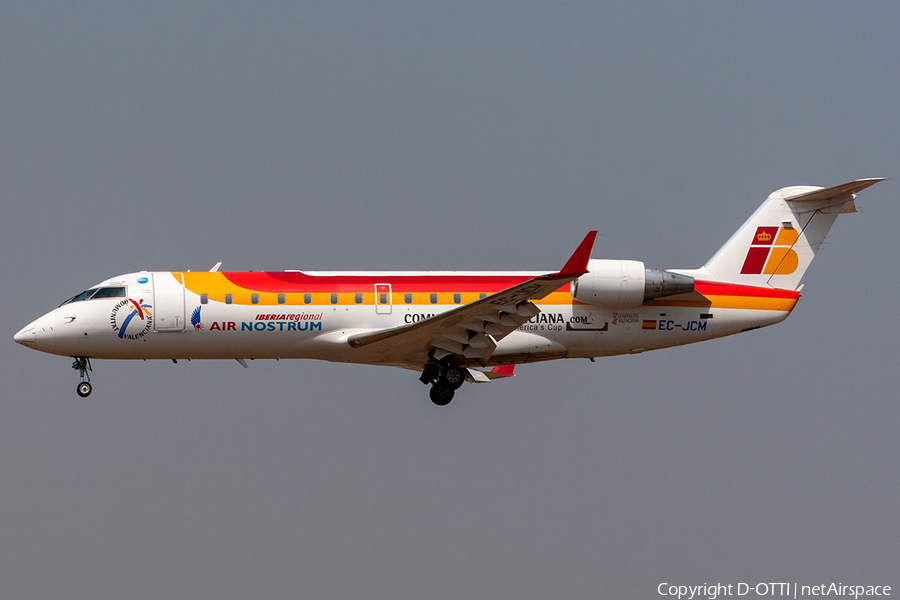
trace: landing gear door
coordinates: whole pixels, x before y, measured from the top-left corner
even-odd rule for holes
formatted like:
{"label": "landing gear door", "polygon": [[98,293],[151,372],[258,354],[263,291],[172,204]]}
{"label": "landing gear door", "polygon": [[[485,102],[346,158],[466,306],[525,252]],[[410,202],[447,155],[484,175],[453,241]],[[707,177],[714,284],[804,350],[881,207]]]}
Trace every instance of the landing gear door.
{"label": "landing gear door", "polygon": [[391,298],[391,288],[390,284],[376,284],[375,287],[376,314],[391,314],[392,309]]}
{"label": "landing gear door", "polygon": [[183,273],[157,272],[152,274],[153,280],[153,315],[154,331],[159,332],[180,332],[184,330],[185,314],[185,308],[183,278]]}

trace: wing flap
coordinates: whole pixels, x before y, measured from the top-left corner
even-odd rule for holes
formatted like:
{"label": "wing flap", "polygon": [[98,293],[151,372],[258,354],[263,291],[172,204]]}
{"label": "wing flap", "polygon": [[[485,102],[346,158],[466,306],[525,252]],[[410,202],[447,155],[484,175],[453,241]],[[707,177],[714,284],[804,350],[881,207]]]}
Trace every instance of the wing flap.
{"label": "wing flap", "polygon": [[462,356],[467,359],[484,361],[488,359],[493,352],[493,348],[475,348],[470,346],[463,349]]}
{"label": "wing flap", "polygon": [[476,333],[468,340],[468,344],[471,348],[480,349],[484,349],[488,348],[492,350],[496,347],[496,343],[490,338],[483,334]]}

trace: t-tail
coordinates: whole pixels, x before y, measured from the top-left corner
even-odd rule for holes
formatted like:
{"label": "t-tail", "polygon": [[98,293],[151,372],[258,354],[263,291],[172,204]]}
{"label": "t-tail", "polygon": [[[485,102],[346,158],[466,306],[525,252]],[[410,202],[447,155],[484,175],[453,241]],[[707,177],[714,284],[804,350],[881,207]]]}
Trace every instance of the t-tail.
{"label": "t-tail", "polygon": [[792,186],[775,191],[702,268],[693,270],[677,270],[677,272],[701,280],[789,290],[797,290],[801,279],[839,214],[856,212],[855,201],[856,193],[883,180],[882,177],[857,180],[828,188],[808,186]]}

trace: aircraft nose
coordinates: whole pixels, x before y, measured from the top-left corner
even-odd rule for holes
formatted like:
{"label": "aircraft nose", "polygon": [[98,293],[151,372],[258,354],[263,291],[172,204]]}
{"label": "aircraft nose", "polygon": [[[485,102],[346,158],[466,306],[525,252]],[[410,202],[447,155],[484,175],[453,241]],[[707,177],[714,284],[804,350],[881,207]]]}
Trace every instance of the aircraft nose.
{"label": "aircraft nose", "polygon": [[15,334],[14,341],[23,345],[34,348],[36,345],[36,322],[32,322]]}

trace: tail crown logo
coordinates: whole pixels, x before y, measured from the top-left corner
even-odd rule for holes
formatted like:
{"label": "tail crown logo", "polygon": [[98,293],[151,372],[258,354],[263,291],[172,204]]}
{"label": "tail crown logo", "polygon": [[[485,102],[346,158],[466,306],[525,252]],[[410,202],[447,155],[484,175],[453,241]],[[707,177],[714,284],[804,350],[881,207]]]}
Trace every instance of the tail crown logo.
{"label": "tail crown logo", "polygon": [[758,241],[763,242],[767,242],[771,240],[772,236],[772,235],[765,231],[762,231],[758,233],[756,237]]}

